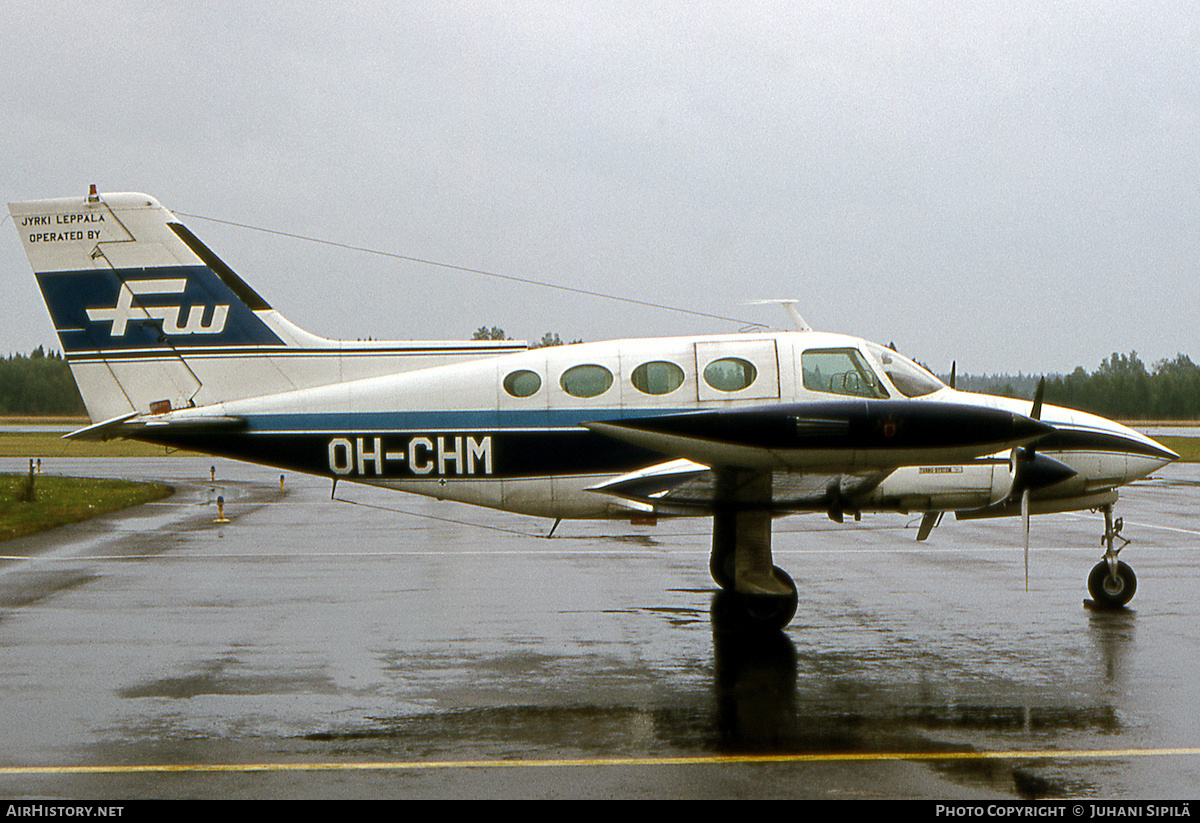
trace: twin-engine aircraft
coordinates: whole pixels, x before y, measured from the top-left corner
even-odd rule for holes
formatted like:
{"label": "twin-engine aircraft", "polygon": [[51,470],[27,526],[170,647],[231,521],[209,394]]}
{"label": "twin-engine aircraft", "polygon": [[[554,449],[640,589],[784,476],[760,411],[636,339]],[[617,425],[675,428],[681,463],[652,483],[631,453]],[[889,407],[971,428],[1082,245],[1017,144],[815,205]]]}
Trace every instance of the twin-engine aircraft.
{"label": "twin-engine aircraft", "polygon": [[798,512],[826,512],[833,520],[874,512],[922,513],[921,540],[947,510],[960,517],[1023,516],[1026,532],[1031,514],[1099,508],[1106,517],[1105,554],[1088,579],[1097,603],[1121,607],[1133,596],[1137,579],[1117,555],[1111,511],[1119,489],[1178,457],[1136,431],[1088,413],[1031,402],[957,391],[896,351],[858,338],[812,331],[619,340],[534,349],[508,341],[337,342],[313,336],[287,321],[154,199],[143,194],[96,194],[9,206],[93,425],[67,436],[84,439],[129,438],[540,517],[645,519],[683,514],[713,518],[711,573],[736,624],[781,629],[797,611],[797,586],[771,559],[772,518]]}

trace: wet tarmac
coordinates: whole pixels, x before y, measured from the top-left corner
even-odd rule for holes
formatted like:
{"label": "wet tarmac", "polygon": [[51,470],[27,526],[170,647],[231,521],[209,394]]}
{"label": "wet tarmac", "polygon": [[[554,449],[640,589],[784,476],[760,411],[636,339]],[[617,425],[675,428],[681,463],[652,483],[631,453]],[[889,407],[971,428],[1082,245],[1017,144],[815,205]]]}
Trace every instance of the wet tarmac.
{"label": "wet tarmac", "polygon": [[[924,545],[915,543],[916,520],[896,515],[838,526],[819,516],[791,517],[775,524],[776,562],[793,574],[802,595],[797,617],[784,633],[754,639],[713,631],[706,520],[660,521],[658,526],[566,521],[546,540],[549,522],[342,484],[333,502],[327,481],[275,472],[224,460],[209,483],[209,459],[46,460],[46,470],[70,474],[164,478],[178,485],[175,497],[132,511],[0,546],[0,796],[52,798],[794,797],[805,798],[1192,798],[1200,784],[1200,562],[1200,531],[1194,517],[1200,491],[1200,465],[1176,465],[1125,491],[1116,511],[1132,544],[1121,554],[1140,577],[1131,609],[1113,613],[1085,609],[1085,576],[1101,555],[1099,514],[1035,517],[1027,593],[1018,521],[944,522]],[[22,471],[24,460],[0,460],[0,471]],[[214,524],[219,494],[231,523]]]}

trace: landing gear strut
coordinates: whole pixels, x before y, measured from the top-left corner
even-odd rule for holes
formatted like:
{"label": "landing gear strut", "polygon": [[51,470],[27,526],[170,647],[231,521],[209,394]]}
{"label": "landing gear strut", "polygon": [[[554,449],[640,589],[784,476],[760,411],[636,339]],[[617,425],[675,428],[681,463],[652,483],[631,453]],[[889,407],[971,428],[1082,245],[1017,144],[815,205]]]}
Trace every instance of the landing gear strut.
{"label": "landing gear strut", "polygon": [[[1104,558],[1093,568],[1088,578],[1088,589],[1095,603],[1101,606],[1114,609],[1124,607],[1135,595],[1137,584],[1136,577],[1131,569],[1126,563],[1119,561],[1117,555],[1130,541],[1120,535],[1122,520],[1118,518],[1114,525],[1111,503],[1102,507],[1105,520],[1105,534],[1101,541],[1105,549]],[[1122,541],[1122,545],[1114,549],[1114,542],[1118,539]]]}
{"label": "landing gear strut", "polygon": [[771,474],[745,471],[725,471],[718,474],[718,501],[714,511],[712,552],[709,571],[721,590],[714,599],[712,613],[714,622],[719,628],[740,629],[779,630],[788,624],[796,612],[798,601],[797,589],[789,575],[771,562]]}

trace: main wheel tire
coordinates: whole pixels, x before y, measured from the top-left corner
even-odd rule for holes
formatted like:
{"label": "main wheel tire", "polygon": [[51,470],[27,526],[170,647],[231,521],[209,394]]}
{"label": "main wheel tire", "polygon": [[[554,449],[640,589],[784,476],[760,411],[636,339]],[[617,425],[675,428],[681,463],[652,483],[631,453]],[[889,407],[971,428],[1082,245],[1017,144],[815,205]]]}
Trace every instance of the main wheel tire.
{"label": "main wheel tire", "polygon": [[1137,583],[1135,574],[1126,563],[1118,561],[1116,578],[1111,575],[1108,561],[1101,561],[1092,570],[1088,578],[1088,589],[1095,602],[1110,608],[1122,608],[1133,598],[1136,591]]}
{"label": "main wheel tire", "polygon": [[778,567],[773,567],[774,577],[790,589],[790,594],[780,596],[747,594],[736,592],[731,585],[719,591],[713,601],[712,618],[718,628],[730,630],[770,631],[783,629],[794,617],[798,604],[798,594],[794,583],[788,574]]}

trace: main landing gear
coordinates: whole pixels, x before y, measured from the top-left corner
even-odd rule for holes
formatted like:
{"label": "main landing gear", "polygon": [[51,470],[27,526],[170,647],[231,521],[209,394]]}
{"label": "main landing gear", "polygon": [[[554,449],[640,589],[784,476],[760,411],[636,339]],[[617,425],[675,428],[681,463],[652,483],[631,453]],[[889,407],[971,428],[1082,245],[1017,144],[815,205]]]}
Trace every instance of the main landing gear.
{"label": "main landing gear", "polygon": [[721,589],[714,598],[712,610],[713,625],[722,630],[780,630],[794,617],[798,604],[798,594],[795,584],[788,574],[771,562],[771,513],[767,507],[771,497],[771,473],[723,472],[718,475],[719,494],[713,521],[713,539],[710,571],[714,580]]}
{"label": "main landing gear", "polygon": [[[1104,558],[1094,567],[1088,577],[1088,589],[1096,605],[1112,609],[1122,608],[1131,600],[1136,591],[1137,581],[1132,569],[1125,563],[1117,559],[1118,552],[1131,542],[1120,535],[1122,520],[1113,521],[1111,504],[1101,507],[1105,520],[1105,534],[1101,541],[1105,549]],[[1122,546],[1114,548],[1114,542],[1118,539],[1122,541]]]}

